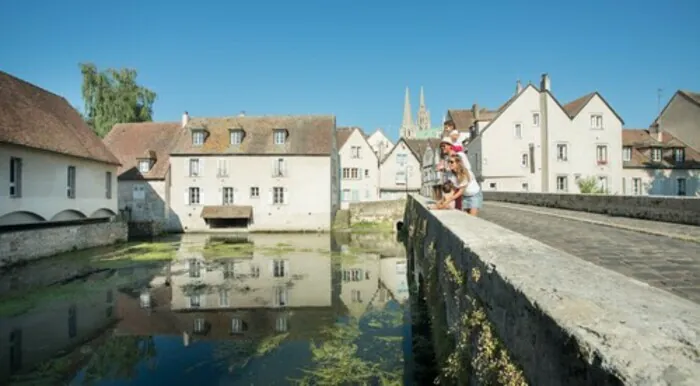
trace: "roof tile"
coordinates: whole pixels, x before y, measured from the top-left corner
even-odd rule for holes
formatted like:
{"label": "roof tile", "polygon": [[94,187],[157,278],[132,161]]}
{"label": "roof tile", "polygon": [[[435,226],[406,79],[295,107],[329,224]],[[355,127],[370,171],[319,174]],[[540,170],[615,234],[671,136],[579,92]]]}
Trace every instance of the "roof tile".
{"label": "roof tile", "polygon": [[[120,180],[164,179],[167,173],[169,165],[169,154],[178,138],[184,130],[179,122],[148,122],[144,123],[116,124],[104,139],[105,143],[122,164],[118,171],[118,175]],[[155,162],[149,172],[141,174],[138,169],[138,159],[153,158]]]}

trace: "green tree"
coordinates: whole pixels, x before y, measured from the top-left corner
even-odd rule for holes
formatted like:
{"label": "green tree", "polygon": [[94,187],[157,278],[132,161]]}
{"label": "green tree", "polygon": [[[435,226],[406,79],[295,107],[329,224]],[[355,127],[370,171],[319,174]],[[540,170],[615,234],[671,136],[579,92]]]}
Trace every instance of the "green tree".
{"label": "green tree", "polygon": [[93,63],[80,63],[80,68],[82,75],[82,95],[85,107],[83,117],[98,136],[104,137],[116,123],[142,122],[151,121],[153,113],[153,104],[156,98],[156,93],[145,87],[138,85],[136,81],[137,75],[136,70],[126,68],[118,69],[108,69],[100,72]]}
{"label": "green tree", "polygon": [[587,177],[585,178],[580,178],[577,182],[578,188],[579,186],[580,193],[585,194],[603,194],[608,193],[599,186],[598,182],[595,177]]}

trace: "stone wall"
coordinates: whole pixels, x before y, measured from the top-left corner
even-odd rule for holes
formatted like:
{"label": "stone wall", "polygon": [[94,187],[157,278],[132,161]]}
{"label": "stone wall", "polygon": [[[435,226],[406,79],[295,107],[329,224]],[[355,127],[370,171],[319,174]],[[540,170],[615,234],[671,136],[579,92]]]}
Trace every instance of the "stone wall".
{"label": "stone wall", "polygon": [[158,221],[128,221],[128,236],[129,240],[133,240],[145,238],[146,239],[156,237],[164,233],[164,231],[162,223]]}
{"label": "stone wall", "polygon": [[689,197],[655,196],[626,196],[616,195],[548,193],[510,192],[484,191],[485,200],[549,207],[605,214],[613,216],[627,217],[683,224],[700,225],[700,198]]}
{"label": "stone wall", "polygon": [[400,200],[388,200],[374,201],[351,203],[349,207],[350,215],[350,225],[362,222],[394,222],[402,219],[404,210],[406,206],[406,200],[402,199]]}
{"label": "stone wall", "polygon": [[410,264],[419,283],[418,298],[425,298],[432,317],[432,341],[443,377],[452,378],[454,383],[530,385],[700,385],[700,307],[684,299],[605,269],[483,220],[455,211],[429,211],[423,198],[413,195],[408,199],[405,221],[408,230],[407,252]]}
{"label": "stone wall", "polygon": [[0,267],[18,262],[41,258],[64,252],[108,245],[127,240],[128,228],[124,221],[115,220],[106,222],[77,225],[59,226],[47,228],[0,233]]}

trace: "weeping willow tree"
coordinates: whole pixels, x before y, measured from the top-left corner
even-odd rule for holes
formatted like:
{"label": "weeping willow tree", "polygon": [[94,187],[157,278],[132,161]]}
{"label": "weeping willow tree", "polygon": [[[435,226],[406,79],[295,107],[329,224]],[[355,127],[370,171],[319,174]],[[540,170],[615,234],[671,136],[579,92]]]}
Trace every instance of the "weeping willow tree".
{"label": "weeping willow tree", "polygon": [[153,110],[153,104],[156,98],[156,93],[149,89],[136,83],[137,74],[135,70],[126,68],[118,69],[107,69],[100,72],[93,63],[80,63],[80,68],[82,75],[82,95],[84,102],[84,118],[98,136],[104,137],[115,124],[120,123],[145,122],[152,120]]}

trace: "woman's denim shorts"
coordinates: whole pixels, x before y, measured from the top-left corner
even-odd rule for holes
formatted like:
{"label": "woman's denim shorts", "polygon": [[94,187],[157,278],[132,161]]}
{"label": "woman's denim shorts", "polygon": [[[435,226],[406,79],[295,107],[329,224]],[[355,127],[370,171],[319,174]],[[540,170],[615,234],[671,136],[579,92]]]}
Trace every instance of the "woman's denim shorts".
{"label": "woman's denim shorts", "polygon": [[481,209],[483,202],[483,194],[480,190],[477,194],[470,196],[462,196],[462,210],[473,209]]}

